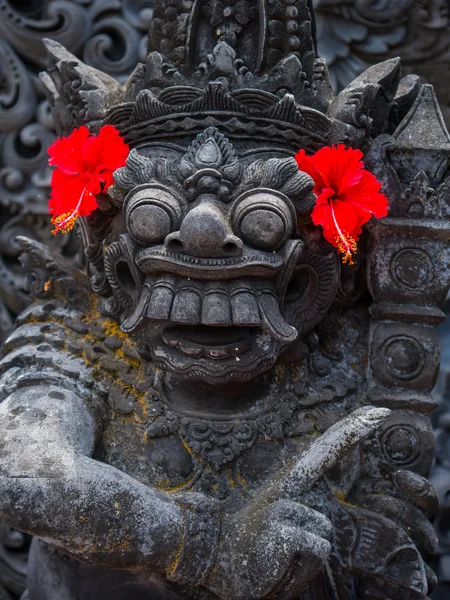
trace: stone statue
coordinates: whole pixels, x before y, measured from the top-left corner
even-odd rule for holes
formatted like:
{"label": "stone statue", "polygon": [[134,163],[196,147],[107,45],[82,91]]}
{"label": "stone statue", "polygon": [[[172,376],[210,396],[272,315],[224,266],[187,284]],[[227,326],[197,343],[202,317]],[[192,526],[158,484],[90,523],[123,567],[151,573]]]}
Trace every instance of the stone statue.
{"label": "stone statue", "polygon": [[[49,65],[43,78],[60,135],[86,123],[92,132],[112,123],[132,148],[126,166],[114,172],[114,186],[99,199],[99,209],[79,222],[86,266],[79,270],[41,243],[18,237],[33,303],[18,318],[17,327],[4,344],[0,370],[0,519],[35,537],[31,548],[27,596],[30,600],[213,599],[231,600],[426,599],[436,580],[425,561],[437,548],[431,521],[437,510],[437,497],[427,478],[433,459],[433,437],[428,415],[435,406],[430,394],[439,367],[439,347],[433,327],[444,319],[438,305],[448,293],[449,185],[447,181],[450,141],[432,88],[411,75],[402,79],[396,58],[370,68],[333,98],[325,62],[316,56],[312,6],[310,0],[184,2],[161,0],[155,7],[146,62],[138,66],[124,85],[79,61],[55,41],[48,41]],[[309,218],[316,199],[311,178],[299,169],[293,155],[301,148],[309,154],[333,143],[361,149],[389,199],[389,216],[366,226],[353,264],[345,264]]]}

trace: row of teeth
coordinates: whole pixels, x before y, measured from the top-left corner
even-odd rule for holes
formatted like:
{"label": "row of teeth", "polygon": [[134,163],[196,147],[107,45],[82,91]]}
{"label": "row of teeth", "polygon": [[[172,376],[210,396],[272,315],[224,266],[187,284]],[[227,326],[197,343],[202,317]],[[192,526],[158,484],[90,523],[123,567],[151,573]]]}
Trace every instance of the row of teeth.
{"label": "row of teeth", "polygon": [[215,346],[203,346],[192,341],[177,337],[170,330],[162,332],[162,339],[170,347],[176,348],[186,355],[193,357],[200,357],[205,356],[214,359],[222,359],[231,355],[232,356],[238,357],[249,349],[250,345],[249,341],[245,339],[241,339],[232,343],[214,347]]}
{"label": "row of teeth", "polygon": [[[238,257],[218,258],[202,258],[180,253],[168,252],[165,250],[160,250],[152,249],[151,254],[147,256],[145,250],[142,254],[142,258],[150,258],[153,256],[176,260],[178,262],[193,264],[203,266],[218,266],[245,265],[246,263],[261,262],[261,255],[250,255]],[[264,262],[279,265],[281,262],[281,258],[276,254],[271,255],[266,253],[264,257]]]}
{"label": "row of teeth", "polygon": [[228,286],[210,286],[199,290],[194,284],[184,281],[178,283],[170,277],[154,281],[152,277],[145,282],[138,304],[132,315],[123,321],[122,328],[125,332],[132,332],[145,318],[158,322],[169,322],[173,324],[193,326],[197,325],[220,326],[261,327],[274,338],[285,343],[294,341],[298,335],[296,329],[285,322],[281,314],[274,291],[266,287],[257,290],[239,287],[231,281]]}

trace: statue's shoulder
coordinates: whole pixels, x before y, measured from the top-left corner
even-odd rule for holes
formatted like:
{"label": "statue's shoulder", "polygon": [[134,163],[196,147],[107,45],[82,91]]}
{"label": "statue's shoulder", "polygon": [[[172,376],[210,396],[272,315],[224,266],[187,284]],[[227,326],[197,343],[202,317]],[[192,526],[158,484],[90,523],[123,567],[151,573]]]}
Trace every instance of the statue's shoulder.
{"label": "statue's shoulder", "polygon": [[15,331],[6,339],[1,350],[0,373],[0,399],[19,387],[56,382],[60,385],[68,386],[84,397],[104,401],[125,413],[153,382],[153,367],[141,358],[137,351],[135,342],[122,332],[117,322],[101,314],[98,299],[91,290],[88,276],[82,271],[75,268],[60,255],[39,243],[22,237],[19,241],[22,249],[21,261],[27,275],[27,285],[34,302],[17,318]]}

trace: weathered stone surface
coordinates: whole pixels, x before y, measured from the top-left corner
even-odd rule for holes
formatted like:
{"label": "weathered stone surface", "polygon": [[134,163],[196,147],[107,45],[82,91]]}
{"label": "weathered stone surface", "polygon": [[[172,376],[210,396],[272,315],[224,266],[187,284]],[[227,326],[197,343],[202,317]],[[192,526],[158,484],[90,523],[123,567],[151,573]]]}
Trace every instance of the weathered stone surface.
{"label": "weathered stone surface", "polygon": [[[1,365],[0,515],[14,526],[34,535],[28,590],[29,600],[101,600],[130,597],[316,600],[339,597],[426,599],[435,581],[425,562],[437,547],[430,519],[437,513],[436,493],[427,481],[433,458],[433,438],[428,415],[440,356],[433,328],[443,317],[436,305],[448,291],[448,137],[430,88],[402,78],[397,59],[370,68],[334,99],[325,63],[316,56],[310,2],[295,0],[278,5],[249,3],[230,5],[157,2],[146,63],[122,86],[85,65],[53,41],[49,43],[50,74],[43,78],[61,132],[85,121],[94,132],[104,123],[113,123],[133,148],[126,165],[115,173],[115,187],[94,215],[80,223],[87,264],[84,273],[37,243],[20,241],[35,303],[20,316],[17,329],[5,343]],[[337,254],[308,222],[315,201],[312,180],[298,169],[292,155],[301,147],[310,152],[338,141],[365,150],[368,168],[378,175],[390,200],[390,217],[366,228],[355,266],[341,266]],[[413,136],[417,116],[428,126]],[[268,37],[260,25],[268,22]]]}

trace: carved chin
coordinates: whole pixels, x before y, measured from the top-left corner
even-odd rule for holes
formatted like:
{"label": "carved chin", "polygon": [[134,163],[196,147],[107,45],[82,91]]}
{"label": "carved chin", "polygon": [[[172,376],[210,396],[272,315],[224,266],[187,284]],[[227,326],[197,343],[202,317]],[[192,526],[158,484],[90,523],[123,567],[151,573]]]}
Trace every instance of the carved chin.
{"label": "carved chin", "polygon": [[153,360],[157,367],[171,372],[181,379],[202,380],[215,384],[231,381],[244,381],[252,379],[271,368],[277,360],[282,344],[258,327],[208,327],[199,325],[194,327],[186,326],[167,326],[153,342],[150,347]]}

